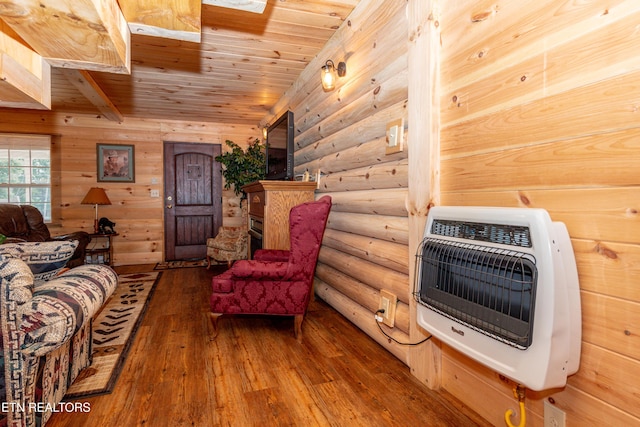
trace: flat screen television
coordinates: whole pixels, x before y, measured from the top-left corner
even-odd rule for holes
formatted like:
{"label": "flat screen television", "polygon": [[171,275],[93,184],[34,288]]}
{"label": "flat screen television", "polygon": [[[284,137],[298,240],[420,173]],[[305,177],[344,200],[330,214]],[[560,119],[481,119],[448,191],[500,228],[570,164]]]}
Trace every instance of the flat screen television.
{"label": "flat screen television", "polygon": [[287,111],[282,115],[271,125],[267,128],[266,155],[266,169],[265,180],[293,180],[294,131],[293,112]]}

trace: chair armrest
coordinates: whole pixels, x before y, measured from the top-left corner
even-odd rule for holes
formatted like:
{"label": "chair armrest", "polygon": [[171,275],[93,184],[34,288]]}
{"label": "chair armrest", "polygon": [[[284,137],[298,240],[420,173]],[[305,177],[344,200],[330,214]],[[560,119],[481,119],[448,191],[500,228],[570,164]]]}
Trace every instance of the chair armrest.
{"label": "chair armrest", "polygon": [[283,278],[287,271],[287,262],[268,262],[253,260],[238,260],[232,267],[229,271],[230,271],[233,277],[243,279],[266,280],[278,280]]}
{"label": "chair armrest", "polygon": [[69,270],[53,279],[36,285],[28,310],[23,313],[20,329],[24,332],[25,336],[22,346],[22,352],[34,356],[40,356],[49,352],[63,344],[85,324],[90,321],[101,308],[117,287],[118,276],[110,267],[103,265],[84,265]]}

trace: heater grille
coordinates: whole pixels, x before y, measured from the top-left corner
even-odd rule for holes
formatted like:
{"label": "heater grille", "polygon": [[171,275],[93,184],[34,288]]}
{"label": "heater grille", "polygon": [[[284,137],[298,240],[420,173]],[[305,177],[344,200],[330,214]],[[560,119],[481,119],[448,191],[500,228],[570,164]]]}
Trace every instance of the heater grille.
{"label": "heater grille", "polygon": [[[447,317],[495,339],[521,349],[526,349],[532,344],[535,295],[538,275],[535,260],[531,254],[474,243],[465,243],[429,237],[423,240],[418,255],[420,266],[418,302]],[[527,227],[508,227],[485,224],[450,221],[440,221],[432,227],[432,234],[444,233],[449,236],[473,236],[474,240],[491,241],[498,240],[502,243],[517,246],[531,246]]]}
{"label": "heater grille", "polygon": [[431,234],[436,235],[479,241],[529,248],[532,246],[529,228],[525,226],[494,224],[449,220],[444,219],[435,219],[432,224],[431,230]]}

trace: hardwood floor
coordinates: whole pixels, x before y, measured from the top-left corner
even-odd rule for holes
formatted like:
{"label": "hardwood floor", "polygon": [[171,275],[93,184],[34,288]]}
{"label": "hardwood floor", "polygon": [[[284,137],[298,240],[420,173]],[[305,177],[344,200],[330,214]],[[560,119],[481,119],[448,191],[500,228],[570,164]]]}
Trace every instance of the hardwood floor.
{"label": "hardwood floor", "polygon": [[[321,300],[312,301],[303,326],[303,341],[300,345],[293,336],[293,318],[265,317],[223,317],[220,321],[220,332],[216,340],[211,339],[211,327],[208,317],[208,301],[211,277],[217,273],[201,268],[188,268],[164,271],[114,390],[111,394],[81,400],[87,412],[55,413],[47,423],[47,427],[78,426],[322,426],[484,426],[489,424],[448,394],[430,391],[411,376],[408,368]],[[119,267],[120,273],[152,270],[153,265]]]}

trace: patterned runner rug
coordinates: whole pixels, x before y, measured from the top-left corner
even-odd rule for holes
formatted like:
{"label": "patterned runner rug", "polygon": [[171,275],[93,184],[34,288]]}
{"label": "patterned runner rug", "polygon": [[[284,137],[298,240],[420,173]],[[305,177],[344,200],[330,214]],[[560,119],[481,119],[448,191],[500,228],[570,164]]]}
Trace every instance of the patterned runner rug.
{"label": "patterned runner rug", "polygon": [[111,392],[121,371],[137,330],[141,322],[156,285],[162,275],[161,271],[145,273],[125,274],[119,276],[119,283],[114,293],[103,309],[93,321],[93,357],[92,364],[83,370],[68,390],[65,399],[77,399]]}
{"label": "patterned runner rug", "polygon": [[[187,268],[207,266],[207,262],[204,258],[203,260],[188,260],[172,261],[157,263],[154,270],[162,270],[178,268]],[[212,265],[216,264],[216,262],[212,260]]]}

